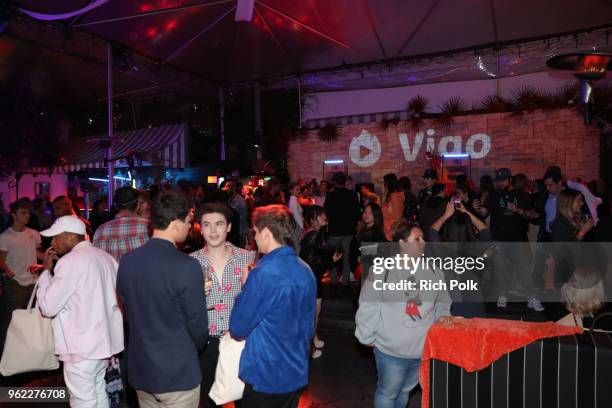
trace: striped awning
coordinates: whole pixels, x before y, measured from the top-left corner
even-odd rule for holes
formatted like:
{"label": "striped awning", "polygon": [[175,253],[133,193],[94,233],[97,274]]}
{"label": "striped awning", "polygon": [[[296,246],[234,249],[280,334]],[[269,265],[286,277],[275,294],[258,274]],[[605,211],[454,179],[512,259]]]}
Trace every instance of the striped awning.
{"label": "striped awning", "polygon": [[408,120],[411,116],[410,112],[406,110],[396,111],[378,112],[374,113],[344,116],[331,117],[315,119],[310,119],[305,121],[305,125],[306,129],[314,129],[321,128],[327,125],[331,125],[344,126],[354,124],[365,124],[375,122],[379,122],[385,119],[391,120],[396,119],[402,121]]}
{"label": "striped awning", "polygon": [[[173,168],[184,168],[188,166],[188,126],[184,124],[172,125],[140,129],[116,133],[114,137],[120,141],[114,145],[113,157],[121,157],[132,155],[137,157],[137,166],[145,164],[155,166],[163,166]],[[29,171],[43,173],[57,172],[64,173],[86,169],[104,168],[106,149],[100,147],[98,142],[83,142],[67,154],[68,160],[67,164],[51,168],[47,167],[33,167]],[[127,159],[115,160],[116,165],[127,165]],[[97,139],[106,137],[104,134],[91,139]]]}

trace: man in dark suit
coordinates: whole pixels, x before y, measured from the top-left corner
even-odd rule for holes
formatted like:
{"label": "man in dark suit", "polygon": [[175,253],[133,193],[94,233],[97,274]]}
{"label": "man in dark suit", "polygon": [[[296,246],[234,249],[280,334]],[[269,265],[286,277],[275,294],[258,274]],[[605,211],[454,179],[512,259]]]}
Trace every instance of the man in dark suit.
{"label": "man in dark suit", "polygon": [[198,350],[204,348],[208,335],[208,323],[202,270],[197,261],[177,249],[176,244],[183,242],[187,237],[193,217],[193,210],[189,201],[183,194],[172,191],[160,192],[151,209],[151,222],[153,229],[153,236],[145,245],[122,257],[118,270],[117,289],[129,326],[129,336],[127,348],[128,363],[128,380],[137,391],[140,407],[197,407],[199,402],[201,377],[198,360]]}

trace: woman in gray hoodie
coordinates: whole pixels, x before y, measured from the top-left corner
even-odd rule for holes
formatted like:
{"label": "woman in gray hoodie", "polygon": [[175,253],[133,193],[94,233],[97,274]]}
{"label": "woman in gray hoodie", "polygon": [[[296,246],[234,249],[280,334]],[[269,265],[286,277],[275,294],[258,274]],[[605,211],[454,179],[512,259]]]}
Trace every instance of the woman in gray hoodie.
{"label": "woman in gray hoodie", "polygon": [[[424,282],[431,286],[439,285],[445,282],[443,271],[423,268],[422,264],[416,268],[401,269],[397,267],[371,273],[362,288],[359,301],[359,308],[356,315],[356,337],[362,344],[374,347],[374,352],[378,376],[375,403],[375,408],[405,408],[409,399],[409,393],[417,385],[421,357],[427,332],[432,325],[440,318],[445,324],[450,315],[451,298],[445,289],[437,290],[430,288],[420,289],[420,283]],[[398,250],[392,253],[393,258],[398,253],[415,259],[422,256],[425,244],[421,228],[415,224],[402,221],[394,227],[394,241],[399,243]]]}

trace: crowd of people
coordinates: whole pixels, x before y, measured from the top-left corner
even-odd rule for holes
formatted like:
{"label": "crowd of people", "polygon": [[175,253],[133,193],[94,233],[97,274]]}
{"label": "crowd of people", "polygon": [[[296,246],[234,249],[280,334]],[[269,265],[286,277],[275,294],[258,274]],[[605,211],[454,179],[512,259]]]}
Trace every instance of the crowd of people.
{"label": "crowd of people", "polygon": [[[478,302],[460,303],[445,291],[408,293],[403,303],[387,302],[363,282],[373,275],[363,268],[371,254],[361,251],[366,243],[396,243],[399,252],[419,257],[427,242],[484,243],[612,241],[612,222],[609,196],[602,182],[585,183],[567,178],[558,167],[552,166],[536,182],[505,167],[481,179],[478,187],[464,175],[449,184],[440,183],[436,170],[428,169],[423,176],[423,189],[414,193],[409,177],[385,174],[380,197],[370,184],[355,187],[352,178],[335,172],[330,180],[297,180],[286,185],[274,179],[261,186],[230,179],[215,190],[181,181],[176,189],[155,187],[143,192],[126,186],[115,191],[114,209],[105,208],[103,199],[96,202],[88,220],[81,216],[69,197],[58,196],[47,206],[45,198],[21,198],[10,204],[10,217],[1,216],[0,268],[3,272],[2,294],[2,334],[6,333],[12,310],[25,307],[35,287],[40,311],[53,320],[56,353],[62,362],[72,406],[99,407],[110,405],[105,379],[110,359],[119,357],[124,387],[141,406],[217,407],[208,396],[215,379],[220,340],[226,335],[247,340],[240,362],[239,376],[246,384],[240,407],[296,407],[308,379],[309,359],[322,357],[325,344],[316,331],[323,298],[323,283],[329,279],[330,294],[340,294],[361,286],[356,321],[356,338],[374,349],[378,379],[375,407],[404,407],[418,380],[418,367],[427,331],[436,321],[444,325],[451,314],[468,317],[485,315]],[[581,326],[605,304],[600,270],[587,267],[567,271],[557,253],[540,248],[530,255],[526,244],[513,251],[500,244],[493,258],[498,310],[508,308],[508,289],[516,283],[532,311],[545,312],[539,293],[546,289],[560,289],[567,307],[559,323]],[[384,281],[397,282],[403,278],[402,271],[389,270]],[[419,270],[431,278],[444,280],[443,272]],[[514,265],[514,275],[505,265]]]}

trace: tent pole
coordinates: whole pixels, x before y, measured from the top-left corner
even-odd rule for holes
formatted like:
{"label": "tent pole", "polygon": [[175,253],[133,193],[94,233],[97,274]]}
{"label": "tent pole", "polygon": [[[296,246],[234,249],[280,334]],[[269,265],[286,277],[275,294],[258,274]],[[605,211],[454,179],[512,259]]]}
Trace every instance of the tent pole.
{"label": "tent pole", "polygon": [[110,212],[113,207],[114,179],[114,164],[112,160],[113,154],[113,96],[112,92],[113,88],[112,75],[112,46],[109,42],[107,45],[107,86],[108,118],[108,142],[106,155],[108,168],[108,208]]}
{"label": "tent pole", "polygon": [[298,124],[299,124],[298,128],[301,129],[303,124],[302,121],[302,104],[301,99],[302,101],[301,90],[301,81],[300,77],[296,77],[298,92],[298,106],[299,120]]}

